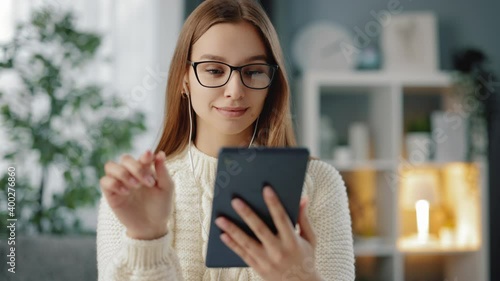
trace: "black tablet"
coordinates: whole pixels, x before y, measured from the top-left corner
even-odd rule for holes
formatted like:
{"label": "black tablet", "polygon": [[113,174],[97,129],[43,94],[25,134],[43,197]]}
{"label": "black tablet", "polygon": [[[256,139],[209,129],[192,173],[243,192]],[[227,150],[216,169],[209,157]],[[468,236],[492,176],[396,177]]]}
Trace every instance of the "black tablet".
{"label": "black tablet", "polygon": [[240,198],[244,201],[258,214],[275,234],[276,229],[263,198],[262,192],[265,185],[270,185],[277,194],[293,223],[297,222],[300,200],[310,151],[304,148],[276,148],[254,147],[252,148],[223,148],[219,154],[215,184],[208,245],[206,257],[206,266],[211,268],[224,267],[247,267],[246,263],[235,253],[222,242],[220,238],[222,231],[214,222],[217,217],[224,216],[232,221],[252,237],[257,238],[232,207],[231,200],[236,197]]}

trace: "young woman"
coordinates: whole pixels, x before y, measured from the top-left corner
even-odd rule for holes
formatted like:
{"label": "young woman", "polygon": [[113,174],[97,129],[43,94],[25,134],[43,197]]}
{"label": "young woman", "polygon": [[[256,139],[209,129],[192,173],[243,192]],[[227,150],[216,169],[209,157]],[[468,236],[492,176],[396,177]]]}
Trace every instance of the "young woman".
{"label": "young woman", "polygon": [[99,212],[97,232],[97,253],[99,280],[286,280],[354,280],[354,260],[350,218],[344,181],[333,167],[318,160],[310,160],[304,186],[303,197],[298,222],[300,231],[296,231],[271,187],[264,188],[263,195],[279,232],[275,236],[252,210],[241,201],[234,199],[232,205],[261,241],[254,240],[225,218],[219,218],[216,223],[225,233],[219,238],[250,266],[246,268],[211,269],[204,267],[218,150],[226,146],[295,146],[295,141],[290,118],[289,100],[290,95],[283,57],[276,32],[262,8],[254,0],[206,0],[188,18],[180,34],[169,72],[166,102],[166,115],[161,139],[154,153],[147,151],[138,160],[124,154],[118,164],[110,161],[105,165],[106,175],[100,180],[103,195]]}

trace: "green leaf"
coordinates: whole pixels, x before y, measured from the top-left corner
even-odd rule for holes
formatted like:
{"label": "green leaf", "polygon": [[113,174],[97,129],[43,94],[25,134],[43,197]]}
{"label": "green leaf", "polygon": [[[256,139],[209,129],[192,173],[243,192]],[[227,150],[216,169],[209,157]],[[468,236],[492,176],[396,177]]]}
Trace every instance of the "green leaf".
{"label": "green leaf", "polygon": [[6,153],[3,157],[3,159],[8,160],[13,160],[15,155],[16,155],[16,152],[9,152],[11,153]]}

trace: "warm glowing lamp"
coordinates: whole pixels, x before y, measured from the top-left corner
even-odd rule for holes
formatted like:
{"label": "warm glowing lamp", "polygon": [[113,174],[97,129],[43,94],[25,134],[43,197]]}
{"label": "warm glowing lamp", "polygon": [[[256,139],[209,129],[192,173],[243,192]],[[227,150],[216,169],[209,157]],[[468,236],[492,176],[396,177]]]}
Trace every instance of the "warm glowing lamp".
{"label": "warm glowing lamp", "polygon": [[420,243],[425,243],[428,241],[429,237],[429,205],[430,207],[429,201],[425,200],[419,200],[415,203],[417,222],[417,228],[418,234],[417,238]]}
{"label": "warm glowing lamp", "polygon": [[438,179],[437,175],[434,171],[430,170],[428,171],[422,171],[405,174],[403,181],[401,200],[402,208],[416,210],[417,230],[416,242],[419,244],[427,244],[433,240],[429,233],[429,210],[431,205],[439,204]]}

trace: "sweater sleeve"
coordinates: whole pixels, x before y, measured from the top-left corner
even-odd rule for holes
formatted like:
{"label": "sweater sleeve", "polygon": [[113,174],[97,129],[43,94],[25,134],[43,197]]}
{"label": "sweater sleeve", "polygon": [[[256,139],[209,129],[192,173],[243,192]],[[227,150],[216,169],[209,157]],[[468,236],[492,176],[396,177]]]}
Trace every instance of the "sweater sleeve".
{"label": "sweater sleeve", "polygon": [[158,239],[148,241],[131,239],[125,233],[125,228],[116,217],[104,197],[102,197],[100,203],[97,228],[97,254],[98,276],[98,281],[131,280],[166,280],[179,281],[183,280],[182,273],[177,255],[171,245],[171,238],[172,234],[170,233]]}
{"label": "sweater sleeve", "polygon": [[308,214],[310,220],[317,238],[316,257],[316,267],[323,280],[350,281],[355,280],[354,254],[351,221],[345,184],[339,173],[330,165],[324,162],[316,160],[312,160],[309,167],[312,183],[312,189],[308,192],[310,199]]}

